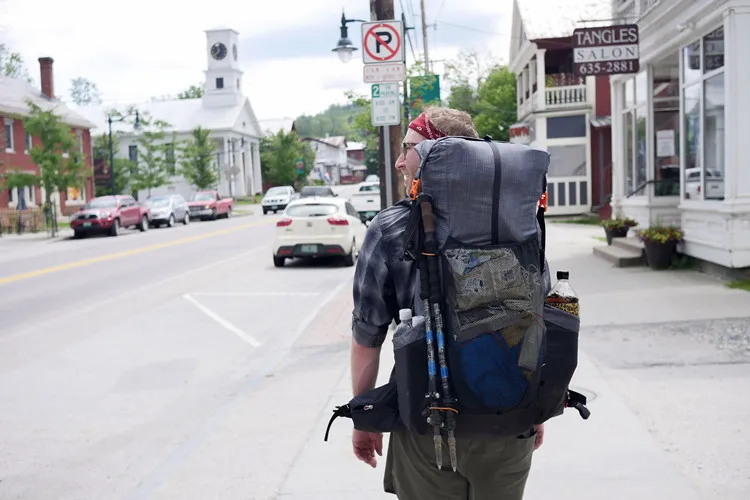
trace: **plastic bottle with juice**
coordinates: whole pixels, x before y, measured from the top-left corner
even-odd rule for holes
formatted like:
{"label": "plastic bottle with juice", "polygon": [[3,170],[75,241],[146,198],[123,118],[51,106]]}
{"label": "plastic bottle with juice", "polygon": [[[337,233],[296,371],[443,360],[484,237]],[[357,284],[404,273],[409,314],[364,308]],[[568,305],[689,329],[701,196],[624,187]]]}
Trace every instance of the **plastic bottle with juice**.
{"label": "plastic bottle with juice", "polygon": [[550,291],[546,299],[547,304],[577,317],[580,317],[580,309],[579,298],[569,281],[569,272],[565,271],[557,271],[557,282]]}

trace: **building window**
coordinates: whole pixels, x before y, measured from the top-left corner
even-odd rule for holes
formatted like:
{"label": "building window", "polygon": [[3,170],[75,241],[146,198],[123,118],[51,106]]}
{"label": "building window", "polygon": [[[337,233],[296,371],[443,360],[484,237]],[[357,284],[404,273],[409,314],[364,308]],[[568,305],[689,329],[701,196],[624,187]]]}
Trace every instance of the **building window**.
{"label": "building window", "polygon": [[683,146],[684,154],[684,190],[686,199],[696,200],[723,200],[725,195],[725,101],[724,52],[724,28],[720,27],[682,49],[683,120],[684,132]]}
{"label": "building window", "polygon": [[85,189],[78,187],[68,187],[66,194],[66,204],[81,204],[85,202]]}
{"label": "building window", "polygon": [[224,79],[222,78],[216,78],[216,88],[219,89],[223,89],[224,87]]}
{"label": "building window", "polygon": [[575,115],[573,116],[551,117],[547,118],[547,138],[550,139],[580,137],[586,137],[587,127],[586,115]]}
{"label": "building window", "polygon": [[14,152],[13,122],[13,120],[5,118],[4,123],[4,131],[5,147],[6,151],[10,152]]}
{"label": "building window", "polygon": [[587,148],[585,144],[579,145],[553,146],[548,146],[547,150],[550,155],[550,162],[548,174],[549,177],[585,177],[587,174]]}
{"label": "building window", "polygon": [[170,175],[175,175],[176,173],[175,145],[173,143],[169,143],[165,145],[165,158],[168,171]]}
{"label": "building window", "polygon": [[673,54],[657,63],[652,70],[653,79],[654,147],[654,196],[680,196],[680,162],[678,146],[679,142],[680,118],[679,100],[680,94],[679,52]]}
{"label": "building window", "polygon": [[79,153],[80,152],[83,156],[84,152],[83,135],[82,130],[76,130],[76,136]]}
{"label": "building window", "polygon": [[33,146],[33,142],[31,134],[30,135],[27,131],[25,134],[25,152],[28,153],[32,150]]}
{"label": "building window", "polygon": [[648,88],[648,72],[644,70],[633,78],[629,79],[625,84],[625,108],[623,116],[624,120],[624,163],[626,183],[626,196],[641,196],[645,194],[648,151],[647,142],[647,125],[649,93]]}
{"label": "building window", "polygon": [[138,149],[137,145],[130,145],[128,150],[129,156],[129,161],[135,164],[139,163],[138,162]]}

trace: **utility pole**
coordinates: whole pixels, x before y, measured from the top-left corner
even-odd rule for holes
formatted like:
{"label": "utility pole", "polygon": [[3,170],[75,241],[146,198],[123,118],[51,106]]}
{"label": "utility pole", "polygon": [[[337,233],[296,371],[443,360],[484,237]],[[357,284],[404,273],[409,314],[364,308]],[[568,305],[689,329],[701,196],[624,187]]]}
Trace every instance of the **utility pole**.
{"label": "utility pole", "polygon": [[[385,190],[381,190],[381,206],[384,210],[388,205],[389,197],[394,204],[405,196],[405,190],[402,177],[397,174],[394,166],[401,149],[402,135],[401,124],[387,127],[379,127],[379,176],[381,180],[381,186],[385,186]],[[370,0],[371,21],[395,20],[395,12],[393,0]]]}
{"label": "utility pole", "polygon": [[422,29],[423,41],[424,52],[425,68],[425,75],[430,75],[430,63],[428,54],[427,29],[425,8],[425,4],[424,0],[420,0],[421,14]]}

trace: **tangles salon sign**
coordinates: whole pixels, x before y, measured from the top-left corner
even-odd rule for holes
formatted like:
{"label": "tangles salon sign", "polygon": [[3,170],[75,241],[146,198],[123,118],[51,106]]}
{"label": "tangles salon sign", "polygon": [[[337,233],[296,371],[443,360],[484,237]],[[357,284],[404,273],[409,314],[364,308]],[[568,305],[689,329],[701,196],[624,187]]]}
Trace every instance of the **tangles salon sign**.
{"label": "tangles salon sign", "polygon": [[577,76],[589,76],[613,74],[635,73],[639,72],[639,33],[637,24],[629,24],[601,27],[575,29],[573,36],[574,70]]}

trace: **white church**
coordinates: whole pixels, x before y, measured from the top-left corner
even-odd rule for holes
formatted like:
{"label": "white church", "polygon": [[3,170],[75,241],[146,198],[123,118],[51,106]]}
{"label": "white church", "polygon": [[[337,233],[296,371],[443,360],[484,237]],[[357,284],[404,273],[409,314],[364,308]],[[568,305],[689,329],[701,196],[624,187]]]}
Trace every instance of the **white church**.
{"label": "white church", "polygon": [[[218,191],[224,196],[250,196],[263,191],[260,163],[259,147],[262,131],[249,100],[242,92],[242,72],[238,60],[238,33],[232,29],[206,30],[206,46],[207,68],[205,72],[204,93],[201,98],[133,103],[139,112],[153,120],[160,120],[169,124],[166,143],[177,142],[189,139],[193,130],[199,126],[210,131],[210,137],[216,144],[214,167],[219,173]],[[137,144],[138,131],[133,129],[132,119],[112,123],[112,132],[118,136],[118,150],[114,152],[116,157],[137,161],[139,152]],[[86,106],[75,108],[77,112],[97,125],[91,132],[93,136],[109,133],[107,113],[114,108],[110,106]],[[161,187],[151,189],[151,195],[180,194],[188,199],[196,189],[178,173]],[[148,198],[148,191],[138,192],[139,201]],[[125,114],[129,105],[116,106],[118,112]],[[174,161],[179,165],[179,154]]]}

